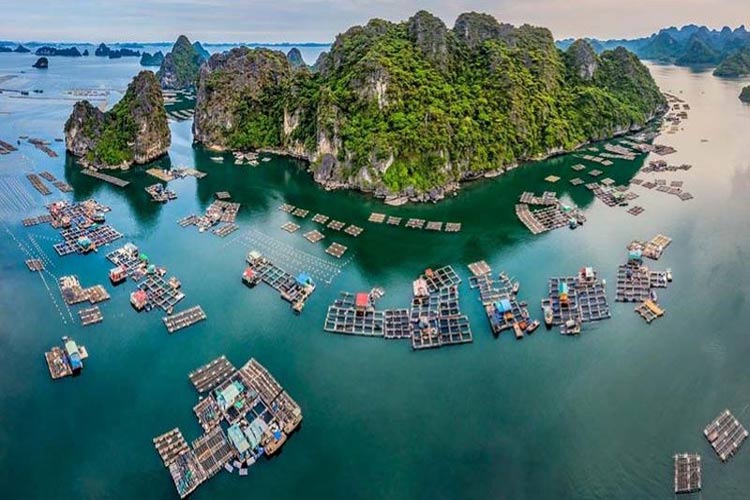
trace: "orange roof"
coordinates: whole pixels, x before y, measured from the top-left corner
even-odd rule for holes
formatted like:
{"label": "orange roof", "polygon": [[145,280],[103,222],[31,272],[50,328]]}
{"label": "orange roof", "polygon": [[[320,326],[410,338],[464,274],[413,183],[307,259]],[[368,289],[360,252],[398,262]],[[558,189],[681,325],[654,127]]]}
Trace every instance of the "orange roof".
{"label": "orange roof", "polygon": [[355,303],[356,307],[366,307],[369,303],[369,295],[366,293],[357,293],[355,299]]}

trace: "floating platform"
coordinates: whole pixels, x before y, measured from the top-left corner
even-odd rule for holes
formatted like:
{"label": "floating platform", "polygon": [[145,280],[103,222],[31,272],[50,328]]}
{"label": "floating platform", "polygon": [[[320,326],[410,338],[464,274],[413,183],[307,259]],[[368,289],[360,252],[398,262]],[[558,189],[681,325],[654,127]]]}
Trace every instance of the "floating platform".
{"label": "floating platform", "polygon": [[98,306],[94,306],[90,308],[85,308],[78,311],[78,314],[83,326],[88,326],[94,324],[99,323],[103,321],[103,316]]}
{"label": "floating platform", "polygon": [[340,259],[344,254],[347,250],[347,247],[343,245],[336,242],[334,242],[326,249],[326,253]]}
{"label": "floating platform", "polygon": [[308,232],[303,235],[305,239],[306,239],[312,243],[316,243],[320,241],[326,237],[323,234],[316,230],[313,230]]}
{"label": "floating platform", "polygon": [[279,208],[280,211],[291,214],[295,209],[296,207],[292,205],[288,204],[284,203],[286,204],[282,204]]}
{"label": "floating platform", "polygon": [[643,213],[645,210],[643,207],[639,206],[634,206],[627,210],[627,213],[634,216],[637,216]]}
{"label": "floating platform", "polygon": [[559,181],[560,179],[560,177],[553,175],[549,175],[544,179],[546,182],[555,183]]}
{"label": "floating platform", "polygon": [[236,452],[229,442],[221,427],[217,425],[193,442],[192,445],[193,452],[197,460],[205,472],[206,479],[210,478],[223,469],[225,465],[235,456]]}
{"label": "floating platform", "polygon": [[239,226],[233,223],[229,223],[222,226],[218,228],[212,230],[212,233],[220,237],[224,238],[229,235],[238,230]]}
{"label": "floating platform", "polygon": [[390,225],[395,226],[399,226],[401,223],[402,219],[401,217],[389,216],[387,220],[387,224]]}
{"label": "floating platform", "polygon": [[44,184],[39,176],[35,174],[27,174],[26,177],[31,183],[33,188],[41,194],[45,196],[49,195],[53,192]]}
{"label": "floating platform", "polygon": [[309,213],[309,211],[305,209],[299,208],[297,208],[291,212],[291,215],[302,218],[306,218]]}
{"label": "floating platform", "polygon": [[289,233],[293,233],[299,230],[300,226],[292,222],[285,222],[281,227],[281,229]]}
{"label": "floating platform", "polygon": [[219,386],[237,371],[233,364],[223,355],[189,373],[189,379],[199,393],[205,393]]}
{"label": "floating platform", "polygon": [[338,231],[342,230],[346,225],[345,223],[337,220],[331,220],[327,225],[328,228],[333,230]]}
{"label": "floating platform", "polygon": [[312,217],[312,221],[316,223],[323,224],[324,224],[329,220],[328,216],[323,214],[317,213]]}
{"label": "floating platform", "polygon": [[193,407],[193,410],[197,418],[199,423],[206,433],[212,429],[220,424],[222,417],[220,410],[216,401],[212,394],[208,394]]}
{"label": "floating platform", "polygon": [[567,335],[574,335],[579,334],[583,323],[598,321],[611,318],[611,314],[603,284],[597,277],[596,273],[591,267],[584,267],[576,277],[562,277],[550,278],[548,282],[548,298],[542,300],[542,310],[552,310],[552,324],[560,327],[560,333]]}
{"label": "floating platform", "polygon": [[433,231],[442,231],[443,227],[443,222],[435,221],[428,221],[425,227],[426,230]]}
{"label": "floating platform", "polygon": [[119,178],[93,170],[89,169],[82,169],[81,173],[119,187],[123,188],[128,186],[129,182]]}
{"label": "floating platform", "polygon": [[377,223],[380,224],[384,222],[386,218],[386,215],[381,213],[371,213],[368,219],[369,222]]}
{"label": "floating platform", "polygon": [[421,229],[425,226],[426,221],[422,219],[412,218],[411,218],[406,221],[405,227],[415,229]]}
{"label": "floating platform", "polygon": [[451,223],[446,223],[445,226],[444,231],[450,233],[455,233],[460,232],[462,228],[462,224],[461,223],[449,222]]}
{"label": "floating platform", "polygon": [[281,298],[287,301],[291,304],[293,310],[298,313],[303,309],[306,302],[315,290],[315,286],[310,277],[303,272],[296,278],[255,251],[251,251],[246,260],[249,268],[253,270],[262,281],[280,293]]}
{"label": "floating platform", "polygon": [[215,193],[214,196],[216,200],[225,201],[231,199],[231,194],[227,191],[221,191]]}
{"label": "floating platform", "polygon": [[473,341],[470,324],[467,316],[461,313],[460,308],[458,290],[456,286],[448,286],[430,293],[429,297],[415,296],[412,301],[410,314],[412,349],[419,350],[468,343]]}
{"label": "floating platform", "polygon": [[347,234],[354,237],[358,237],[363,231],[364,229],[358,226],[354,225],[349,225],[343,232]]}
{"label": "floating platform", "polygon": [[45,268],[44,262],[40,259],[33,258],[35,259],[26,259],[25,263],[29,271],[36,272],[43,271]]}
{"label": "floating platform", "polygon": [[655,302],[649,299],[645,301],[641,304],[635,308],[635,312],[641,316],[646,322],[650,324],[654,320],[659,318],[664,315],[665,311]]}
{"label": "floating platform", "polygon": [[482,260],[472,263],[468,264],[467,268],[468,267],[473,276],[479,276],[486,275],[491,273],[491,268],[486,261]]}
{"label": "floating platform", "polygon": [[453,266],[445,266],[435,270],[429,269],[426,270],[422,277],[427,285],[429,293],[435,293],[444,288],[449,287],[455,287],[461,283],[461,279],[452,267]]}
{"label": "floating platform", "polygon": [[692,454],[685,453],[674,455],[674,490],[675,494],[692,493],[702,490],[701,473],[701,457],[697,454]]}
{"label": "floating platform", "polygon": [[200,306],[195,306],[190,308],[163,318],[163,321],[169,333],[173,333],[191,326],[208,318]]}
{"label": "floating platform", "polygon": [[153,443],[166,468],[173,463],[180,454],[186,451],[189,451],[189,446],[178,428],[175,428],[153,439]]}
{"label": "floating platform", "polygon": [[736,418],[726,409],[712,422],[704,430],[704,435],[707,439],[723,463],[733,456],[748,436],[748,432]]}

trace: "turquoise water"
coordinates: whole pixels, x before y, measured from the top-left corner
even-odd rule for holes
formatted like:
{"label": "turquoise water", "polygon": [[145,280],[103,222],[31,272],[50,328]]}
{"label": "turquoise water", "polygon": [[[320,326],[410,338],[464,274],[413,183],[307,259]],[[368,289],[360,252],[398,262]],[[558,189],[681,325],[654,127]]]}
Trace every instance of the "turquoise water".
{"label": "turquoise water", "polygon": [[[679,149],[668,162],[694,164],[691,171],[643,176],[683,180],[696,199],[683,203],[673,196],[635,187],[645,211],[639,218],[605,206],[582,187],[569,186],[576,158],[562,157],[514,171],[502,177],[465,186],[460,195],[437,205],[390,208],[359,194],[321,191],[297,163],[279,158],[255,168],[213,163],[208,154],[192,147],[189,122],[174,123],[170,164],[196,166],[209,176],[170,183],[180,198],[166,205],[152,203],[142,188],[154,181],[140,168],[123,175],[132,183],[125,191],[83,176],[64,156],[52,160],[25,143],[18,152],[0,158],[0,194],[19,191],[35,205],[27,209],[3,196],[1,206],[0,277],[0,483],[7,498],[175,498],[174,487],[150,440],[177,425],[189,441],[201,433],[191,408],[198,399],[186,373],[223,353],[238,365],[255,356],[303,407],[304,422],[276,458],[256,464],[245,478],[223,473],[201,486],[194,498],[496,498],[521,499],[672,498],[672,453],[688,451],[702,454],[704,498],[745,498],[750,484],[748,443],[728,464],[721,464],[701,434],[704,426],[726,407],[750,427],[750,348],[746,326],[750,320],[747,216],[750,184],[750,109],[736,99],[743,81],[721,81],[707,73],[654,65],[652,72],[662,88],[687,100],[693,109],[681,132],[658,139]],[[573,273],[583,265],[593,265],[612,284],[629,240],[650,238],[660,232],[675,239],[655,268],[673,268],[675,283],[658,296],[668,315],[648,327],[628,305],[612,303],[613,319],[586,327],[581,337],[569,338],[543,329],[519,342],[508,333],[493,338],[475,293],[468,288],[466,264],[481,258],[521,280],[521,297],[537,317],[548,277]],[[22,228],[20,219],[43,212],[43,200],[22,175],[47,170],[76,187],[74,199],[94,198],[113,207],[107,221],[182,281],[186,298],[179,306],[202,305],[209,321],[169,336],[158,312],[136,314],[128,304],[129,285],[110,287],[103,253],[57,258],[52,247],[58,235],[46,226]],[[326,307],[339,292],[385,287],[384,307],[408,304],[411,282],[425,267],[452,264],[465,280],[459,291],[475,332],[473,344],[415,353],[407,343],[338,336],[321,331]],[[0,88],[45,89],[41,99],[22,99],[0,94],[0,139],[15,143],[18,135],[57,138],[74,101],[59,99],[63,90],[80,87],[123,89],[138,67],[136,61],[53,58],[47,73],[31,72],[32,56],[0,54],[0,75],[27,71]],[[265,285],[251,291],[239,283],[246,251],[264,246],[293,257],[276,261],[291,271],[308,270],[318,278],[318,289],[299,317]],[[105,322],[84,329],[67,312],[51,280],[25,270],[26,249],[38,253],[36,245],[51,259],[53,275],[77,274],[83,285],[105,284],[113,298],[101,305]],[[516,219],[512,209],[520,192],[551,189],[586,209],[585,227],[532,236]],[[176,219],[203,211],[218,190],[229,190],[241,206],[238,232],[225,239],[177,226]],[[278,226],[292,218],[276,209],[286,202],[366,227],[359,239],[325,230],[326,240],[313,246],[300,234],[317,226],[307,218],[298,234],[286,234]],[[91,352],[82,376],[51,381],[42,354],[68,333]],[[436,234],[367,223],[369,212],[463,222],[460,234]],[[632,178],[644,159],[600,168],[620,183]],[[332,240],[350,246],[345,258],[337,262],[323,252]],[[563,178],[553,186],[542,180],[552,173]]]}

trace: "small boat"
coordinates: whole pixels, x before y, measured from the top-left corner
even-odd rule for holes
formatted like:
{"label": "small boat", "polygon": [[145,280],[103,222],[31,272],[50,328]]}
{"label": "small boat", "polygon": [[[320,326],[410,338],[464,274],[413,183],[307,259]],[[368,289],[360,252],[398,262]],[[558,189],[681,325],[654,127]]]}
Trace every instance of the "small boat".
{"label": "small boat", "polygon": [[570,218],[568,224],[570,229],[573,230],[577,228],[578,226],[578,221],[574,218]]}
{"label": "small boat", "polygon": [[524,335],[524,329],[517,323],[513,323],[513,328],[516,339],[522,339]]}
{"label": "small boat", "polygon": [[527,325],[526,329],[526,333],[533,333],[540,325],[540,321],[538,320],[533,320]]}
{"label": "small boat", "polygon": [[651,290],[649,294],[650,301],[657,302],[658,298],[656,293],[655,290]]}
{"label": "small boat", "polygon": [[547,306],[543,308],[545,325],[549,327],[552,326],[554,320],[554,316],[552,308],[548,306]]}
{"label": "small boat", "polygon": [[666,278],[668,282],[671,282],[672,280],[672,273],[671,268],[667,268],[666,271]]}
{"label": "small boat", "polygon": [[520,282],[516,281],[512,283],[512,292],[515,294],[517,294],[520,288]]}

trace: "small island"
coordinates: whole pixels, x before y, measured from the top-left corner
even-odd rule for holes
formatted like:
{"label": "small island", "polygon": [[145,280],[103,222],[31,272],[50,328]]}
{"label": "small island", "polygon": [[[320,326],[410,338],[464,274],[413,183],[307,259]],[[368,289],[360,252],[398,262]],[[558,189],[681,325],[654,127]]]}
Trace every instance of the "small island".
{"label": "small island", "polygon": [[45,57],[41,57],[37,59],[37,61],[31,66],[38,69],[47,69],[48,67],[48,59]]}
{"label": "small island", "polygon": [[29,49],[25,47],[21,44],[19,44],[13,51],[13,52],[20,53],[27,53],[31,52],[30,49]]}
{"label": "small island", "polygon": [[129,85],[123,98],[109,111],[103,112],[85,100],[77,102],[65,125],[65,142],[67,151],[82,160],[85,165],[100,168],[127,168],[134,164],[147,163],[166,154],[171,142],[171,136],[163,103],[162,91],[153,72],[141,71]]}
{"label": "small island", "polygon": [[77,57],[81,57],[82,55],[79,50],[75,47],[65,48],[58,48],[50,46],[42,46],[35,51],[35,55],[40,56],[58,56]]}
{"label": "small island", "polygon": [[158,51],[151,55],[149,52],[143,52],[140,61],[140,65],[146,67],[160,67],[164,59],[164,54],[160,51]]}
{"label": "small island", "polygon": [[748,85],[743,88],[739,96],[739,98],[742,102],[746,103],[750,103],[750,85]]}
{"label": "small island", "polygon": [[750,75],[750,47],[745,47],[734,52],[727,56],[716,68],[714,72],[714,76],[733,78]]}

